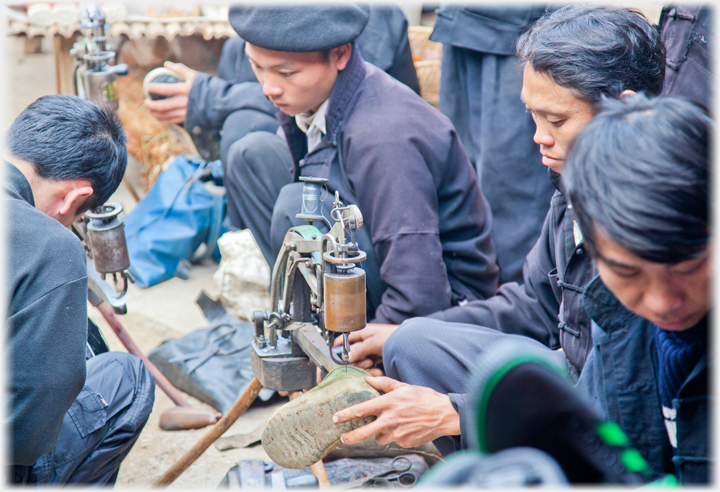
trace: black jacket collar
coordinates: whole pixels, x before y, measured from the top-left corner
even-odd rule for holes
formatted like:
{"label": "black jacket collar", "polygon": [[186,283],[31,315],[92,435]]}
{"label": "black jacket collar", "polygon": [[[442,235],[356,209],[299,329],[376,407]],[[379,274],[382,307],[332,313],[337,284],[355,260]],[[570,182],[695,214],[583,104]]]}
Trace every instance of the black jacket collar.
{"label": "black jacket collar", "polygon": [[32,190],[29,183],[23,173],[11,163],[5,161],[5,185],[6,191],[11,197],[24,200],[34,207],[35,205]]}
{"label": "black jacket collar", "polygon": [[548,167],[547,172],[548,170],[548,176],[550,181],[553,185],[560,193],[565,193],[562,186],[562,182],[561,175],[552,169]]}
{"label": "black jacket collar", "polygon": [[605,332],[609,333],[626,326],[630,319],[637,316],[622,305],[618,299],[610,292],[601,280],[597,275],[591,282],[587,284],[583,293],[583,303],[588,313],[595,323],[601,327]]}

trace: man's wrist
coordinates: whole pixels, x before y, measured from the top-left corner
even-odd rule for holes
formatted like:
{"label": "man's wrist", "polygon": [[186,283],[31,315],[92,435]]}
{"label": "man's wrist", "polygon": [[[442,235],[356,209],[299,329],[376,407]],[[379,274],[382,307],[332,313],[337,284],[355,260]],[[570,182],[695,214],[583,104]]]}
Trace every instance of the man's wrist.
{"label": "man's wrist", "polygon": [[443,416],[442,423],[443,435],[461,435],[460,418],[459,414],[454,407],[448,395],[443,395],[445,402],[443,406]]}

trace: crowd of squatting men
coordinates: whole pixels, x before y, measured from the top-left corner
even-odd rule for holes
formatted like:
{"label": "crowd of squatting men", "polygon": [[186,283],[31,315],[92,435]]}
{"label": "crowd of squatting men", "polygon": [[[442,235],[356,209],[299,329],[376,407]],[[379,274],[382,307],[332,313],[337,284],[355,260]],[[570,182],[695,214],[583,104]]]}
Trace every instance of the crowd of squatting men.
{"label": "crowd of squatting men", "polygon": [[[658,477],[669,472],[685,484],[710,481],[708,319],[712,305],[708,177],[711,122],[711,19],[708,7],[665,6],[657,26],[636,9],[586,4],[560,7],[441,7],[431,39],[443,43],[439,112],[420,97],[403,11],[394,6],[230,6],[228,20],[238,35],[224,44],[217,77],[197,72],[179,63],[167,63],[185,82],[147,85],[150,92],[171,97],[145,101],[146,108],[164,124],[183,124],[199,142],[215,145],[224,170],[228,215],[234,229],[250,229],[272,270],[286,230],[303,222],[295,217],[302,190],[301,175],[327,178],[327,212],[335,195],[361,209],[366,225],[355,237],[366,258],[368,327],[351,334],[350,362],[372,374],[366,381],[383,395],[334,414],[334,424],[373,415],[376,420],[341,436],[348,446],[368,439],[410,447],[432,442],[444,456],[466,448],[473,411],[466,382],[475,364],[499,342],[529,340],[568,367],[574,386],[607,419],[618,423]],[[120,466],[146,424],[154,402],[154,379],[137,356],[113,352],[87,358],[87,275],[84,248],[67,227],[86,211],[105,202],[120,184],[127,164],[126,136],[117,119],[100,107],[74,96],[45,96],[25,108],[6,133],[4,158],[7,255],[6,343],[10,483],[115,484]]]}

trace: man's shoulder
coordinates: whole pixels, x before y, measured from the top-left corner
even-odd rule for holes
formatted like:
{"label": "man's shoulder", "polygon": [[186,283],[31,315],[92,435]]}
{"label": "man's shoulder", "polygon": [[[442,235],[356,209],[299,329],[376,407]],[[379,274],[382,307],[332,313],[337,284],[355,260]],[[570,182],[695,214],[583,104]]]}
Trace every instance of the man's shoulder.
{"label": "man's shoulder", "polygon": [[359,88],[359,93],[350,113],[346,118],[345,127],[359,131],[363,130],[379,134],[391,131],[395,134],[402,133],[423,133],[440,131],[447,134],[454,129],[449,119],[437,109],[433,107],[407,86],[376,67],[366,62],[366,75]]}
{"label": "man's shoulder", "polygon": [[6,202],[6,228],[7,266],[11,303],[18,301],[22,303],[32,302],[36,299],[62,285],[84,279],[87,275],[87,266],[83,245],[75,235],[56,220],[44,214],[26,202],[9,198]]}

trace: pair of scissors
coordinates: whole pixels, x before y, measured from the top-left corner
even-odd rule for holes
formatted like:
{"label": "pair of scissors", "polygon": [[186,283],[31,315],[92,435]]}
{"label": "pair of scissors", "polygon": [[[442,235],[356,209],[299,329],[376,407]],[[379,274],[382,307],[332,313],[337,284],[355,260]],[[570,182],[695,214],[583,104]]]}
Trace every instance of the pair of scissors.
{"label": "pair of scissors", "polygon": [[411,460],[405,456],[398,456],[392,460],[390,469],[376,474],[369,477],[365,477],[345,484],[341,484],[338,488],[342,489],[357,488],[365,488],[375,486],[390,485],[392,481],[397,481],[397,484],[403,487],[409,487],[415,484],[418,479],[417,473],[411,470],[412,464]]}

